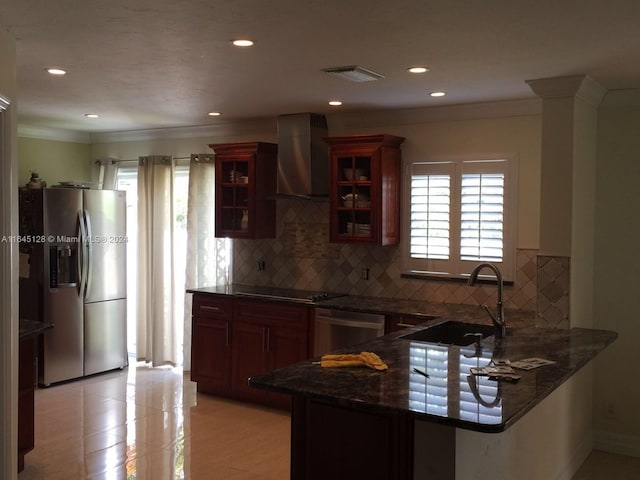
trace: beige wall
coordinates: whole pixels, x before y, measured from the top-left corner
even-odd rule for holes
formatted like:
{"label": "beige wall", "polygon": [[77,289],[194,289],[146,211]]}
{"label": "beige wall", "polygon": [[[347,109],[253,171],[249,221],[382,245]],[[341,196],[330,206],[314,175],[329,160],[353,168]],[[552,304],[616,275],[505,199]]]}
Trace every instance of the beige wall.
{"label": "beige wall", "polygon": [[74,142],[47,140],[23,137],[18,137],[18,184],[23,187],[29,180],[32,171],[37,171],[42,179],[50,186],[62,181],[90,182],[89,161],[92,147],[88,144]]}
{"label": "beige wall", "polygon": [[640,137],[638,133],[640,126],[640,91],[629,92],[628,106],[609,106],[615,98],[607,97],[599,115],[596,201],[595,317],[595,327],[617,331],[619,339],[601,355],[596,363],[595,376],[595,411],[596,445],[626,444],[636,456],[640,456],[640,412],[637,407],[640,402],[640,364],[637,360],[637,353],[640,343],[640,256],[637,251],[640,246]]}

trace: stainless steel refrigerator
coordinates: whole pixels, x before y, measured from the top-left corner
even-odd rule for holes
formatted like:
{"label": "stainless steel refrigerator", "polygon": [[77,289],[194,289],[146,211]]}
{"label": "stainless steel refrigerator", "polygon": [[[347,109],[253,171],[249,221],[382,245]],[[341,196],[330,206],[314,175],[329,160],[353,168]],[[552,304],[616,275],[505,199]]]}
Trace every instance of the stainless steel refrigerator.
{"label": "stainless steel refrigerator", "polygon": [[125,192],[119,191],[66,188],[48,188],[40,191],[27,191],[21,193],[21,254],[28,255],[28,272],[21,272],[20,291],[21,315],[53,324],[54,328],[48,331],[43,337],[38,364],[39,383],[44,386],[128,366],[126,334],[126,215]]}

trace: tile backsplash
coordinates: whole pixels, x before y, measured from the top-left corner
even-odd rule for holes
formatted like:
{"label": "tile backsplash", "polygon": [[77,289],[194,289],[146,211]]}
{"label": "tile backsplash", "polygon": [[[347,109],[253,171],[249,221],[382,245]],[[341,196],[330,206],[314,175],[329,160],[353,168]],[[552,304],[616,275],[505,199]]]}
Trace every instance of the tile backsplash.
{"label": "tile backsplash", "polygon": [[[497,302],[495,285],[483,285],[470,287],[463,283],[434,280],[401,278],[400,246],[366,246],[329,243],[328,202],[291,199],[277,201],[277,219],[276,238],[256,240],[233,240],[233,279],[235,283],[338,292],[348,294],[422,300],[431,302],[479,305]],[[517,253],[517,269],[515,283],[504,287],[504,307],[534,312],[538,304],[538,290],[537,286],[538,264],[537,250],[519,249]],[[258,270],[259,261],[265,261],[265,270]],[[368,280],[364,279],[364,273],[368,273]]]}
{"label": "tile backsplash", "polygon": [[537,307],[536,312],[536,326],[554,328],[570,328],[569,311],[570,277],[570,258],[561,256],[546,256],[540,255],[538,258]]}

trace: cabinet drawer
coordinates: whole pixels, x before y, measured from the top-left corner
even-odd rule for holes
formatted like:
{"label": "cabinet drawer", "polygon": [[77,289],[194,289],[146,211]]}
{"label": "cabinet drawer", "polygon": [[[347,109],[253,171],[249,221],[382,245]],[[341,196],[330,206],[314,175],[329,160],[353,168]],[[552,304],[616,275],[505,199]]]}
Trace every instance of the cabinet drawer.
{"label": "cabinet drawer", "polygon": [[259,324],[267,323],[272,324],[280,324],[289,328],[305,330],[308,328],[309,311],[309,307],[305,305],[294,305],[257,301],[244,300],[242,301],[236,301],[236,318]]}
{"label": "cabinet drawer", "polygon": [[196,294],[193,296],[192,313],[194,317],[204,318],[226,319],[230,320],[232,315],[232,299],[219,296]]}

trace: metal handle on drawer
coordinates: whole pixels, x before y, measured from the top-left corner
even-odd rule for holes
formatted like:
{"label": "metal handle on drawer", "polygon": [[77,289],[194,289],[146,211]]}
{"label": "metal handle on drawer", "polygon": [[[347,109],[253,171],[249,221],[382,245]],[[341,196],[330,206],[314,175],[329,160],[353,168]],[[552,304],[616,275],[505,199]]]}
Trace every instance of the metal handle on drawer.
{"label": "metal handle on drawer", "polygon": [[219,311],[222,310],[218,307],[214,306],[201,305],[200,308],[200,309],[205,310],[215,311]]}
{"label": "metal handle on drawer", "polygon": [[396,326],[401,327],[413,327],[416,325],[410,324],[400,322],[396,324]]}
{"label": "metal handle on drawer", "polygon": [[225,327],[225,345],[227,348],[230,344],[230,337],[229,339],[230,332],[229,323],[227,320]]}

